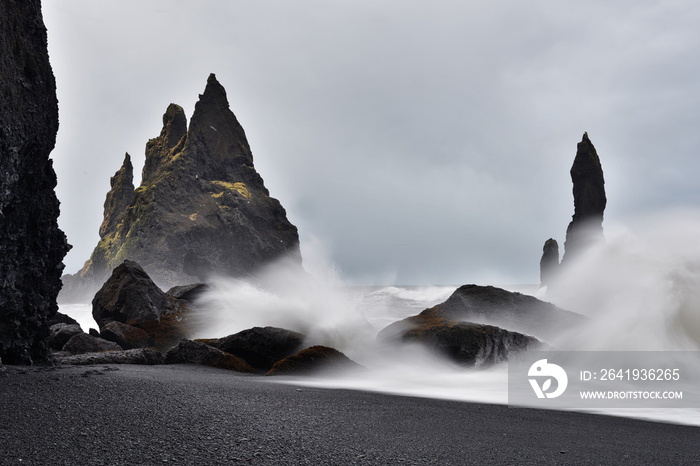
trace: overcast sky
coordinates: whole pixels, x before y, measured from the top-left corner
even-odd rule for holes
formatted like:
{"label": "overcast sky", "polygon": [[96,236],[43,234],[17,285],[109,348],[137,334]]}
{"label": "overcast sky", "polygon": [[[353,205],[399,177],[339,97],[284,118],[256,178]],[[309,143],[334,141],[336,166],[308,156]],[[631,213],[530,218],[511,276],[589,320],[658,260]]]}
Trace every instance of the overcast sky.
{"label": "overcast sky", "polygon": [[59,222],[74,248],[65,259],[67,272],[77,272],[96,246],[110,176],[120,167],[126,151],[132,155],[138,186],[146,142],[160,133],[163,113],[170,102],[182,105],[189,117],[211,71],[226,89],[232,109],[247,132],[256,167],[273,197],[277,197],[300,232],[303,254],[323,249],[345,278],[357,283],[391,284],[537,283],[542,245],[548,237],[558,239],[561,249],[573,209],[569,171],[583,133],[587,131],[602,161],[608,198],[604,227],[609,229],[661,209],[700,204],[700,33],[700,3],[695,0],[482,1],[348,0],[239,0],[43,0],[43,8],[60,107],[60,127],[54,157],[62,213]]}

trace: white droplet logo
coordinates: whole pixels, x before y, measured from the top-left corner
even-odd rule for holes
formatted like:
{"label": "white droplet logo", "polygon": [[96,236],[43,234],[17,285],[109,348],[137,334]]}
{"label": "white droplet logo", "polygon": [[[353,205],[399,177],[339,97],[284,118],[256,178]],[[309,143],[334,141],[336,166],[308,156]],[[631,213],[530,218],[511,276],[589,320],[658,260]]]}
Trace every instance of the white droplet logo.
{"label": "white droplet logo", "polygon": [[[567,387],[568,383],[568,377],[564,369],[558,365],[547,362],[547,359],[541,359],[532,364],[528,372],[528,377],[536,377],[528,379],[531,385],[538,398],[555,398],[563,394]],[[551,388],[553,379],[557,381],[556,389],[551,392],[547,391]],[[538,379],[546,378],[541,385],[539,384]]]}

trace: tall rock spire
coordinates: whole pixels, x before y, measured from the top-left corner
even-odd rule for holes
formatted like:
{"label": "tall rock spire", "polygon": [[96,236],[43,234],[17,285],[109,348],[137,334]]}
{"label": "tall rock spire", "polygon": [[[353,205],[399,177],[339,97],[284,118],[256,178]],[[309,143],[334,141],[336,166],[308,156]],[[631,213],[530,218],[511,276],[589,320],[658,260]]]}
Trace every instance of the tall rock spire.
{"label": "tall rock spire", "polygon": [[562,263],[568,260],[598,241],[603,239],[603,231],[602,222],[607,201],[604,186],[604,178],[601,163],[595,148],[589,139],[588,134],[584,133],[582,140],[577,146],[577,153],[570,172],[573,184],[574,214],[567,229],[565,245],[565,251]]}
{"label": "tall rock spire", "polygon": [[163,127],[159,136],[148,141],[145,153],[145,163],[142,172],[142,183],[147,182],[151,177],[171,154],[178,151],[177,146],[184,142],[184,138],[187,132],[187,121],[184,111],[181,106],[174,104],[170,104],[163,116]]}
{"label": "tall rock spire", "polygon": [[230,109],[225,90],[212,74],[196,105],[187,133],[182,132],[185,117],[181,107],[171,104],[164,115],[161,134],[147,143],[143,182],[133,193],[133,197],[119,215],[117,204],[126,198],[116,192],[120,182],[128,177],[126,164],[113,178],[113,188],[107,199],[101,239],[77,280],[89,280],[94,291],[101,286],[113,269],[125,260],[137,261],[154,281],[163,287],[205,281],[212,276],[248,276],[260,267],[284,256],[301,266],[298,230],[287,219],[285,210],[277,200],[271,197],[253,163],[253,157],[243,129]]}
{"label": "tall rock spire", "polygon": [[130,155],[126,152],[124,161],[122,166],[110,180],[111,189],[108,193],[104,205],[104,220],[100,227],[99,233],[101,238],[115,231],[118,224],[123,220],[126,208],[131,202],[134,196],[133,171]]}

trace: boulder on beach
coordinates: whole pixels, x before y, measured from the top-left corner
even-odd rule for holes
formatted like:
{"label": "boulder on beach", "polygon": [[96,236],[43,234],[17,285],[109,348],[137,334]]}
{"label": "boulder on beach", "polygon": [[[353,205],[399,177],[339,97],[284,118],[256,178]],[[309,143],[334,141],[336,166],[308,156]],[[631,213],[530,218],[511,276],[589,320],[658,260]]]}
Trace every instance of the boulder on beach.
{"label": "boulder on beach", "polygon": [[62,351],[74,354],[78,354],[109,351],[121,351],[122,349],[118,344],[83,333],[80,333],[70,338],[67,343],[63,346]]}
{"label": "boulder on beach", "polygon": [[258,372],[245,361],[238,357],[201,342],[184,339],[166,353],[165,360],[165,364],[191,363],[200,364],[223,369],[231,370],[244,373],[256,373]]}
{"label": "boulder on beach", "polygon": [[124,349],[128,349],[143,348],[152,346],[153,342],[149,335],[143,329],[116,321],[112,321],[103,326],[100,335],[103,339],[117,343]]}
{"label": "boulder on beach", "polygon": [[396,343],[419,343],[461,365],[479,367],[508,360],[509,355],[515,352],[530,350],[540,348],[542,344],[538,339],[521,333],[508,331],[498,327],[458,321],[431,314],[423,313],[394,323],[385,328],[379,333],[378,338],[381,342]]}
{"label": "boulder on beach", "polygon": [[92,314],[102,333],[110,322],[117,322],[141,329],[148,335],[151,344],[159,348],[169,348],[195,331],[197,327],[197,311],[189,302],[167,295],[154,283],[137,262],[125,261],[115,268],[111,276],[94,297]]}
{"label": "boulder on beach", "polygon": [[72,337],[78,334],[84,333],[80,326],[77,324],[58,323],[51,326],[50,329],[50,335],[47,337],[46,342],[52,350],[61,350]]}
{"label": "boulder on beach", "polygon": [[273,367],[264,375],[271,376],[301,376],[316,375],[322,373],[329,373],[364,369],[364,367],[353,361],[341,352],[333,348],[317,345],[305,349],[296,354],[281,360],[274,364]]}
{"label": "boulder on beach", "polygon": [[254,327],[229,336],[214,340],[202,340],[208,344],[228,353],[235,355],[243,359],[253,367],[264,370],[269,370],[277,362],[289,356],[296,354],[301,348],[306,336],[297,332],[281,328],[271,327]]}
{"label": "boulder on beach", "polygon": [[420,315],[441,317],[454,320],[494,326],[509,330],[534,336],[545,341],[550,341],[562,336],[566,332],[585,323],[587,318],[579,314],[564,310],[552,304],[540,300],[532,296],[495,287],[470,284],[459,287],[446,301],[431,308],[424,310]]}

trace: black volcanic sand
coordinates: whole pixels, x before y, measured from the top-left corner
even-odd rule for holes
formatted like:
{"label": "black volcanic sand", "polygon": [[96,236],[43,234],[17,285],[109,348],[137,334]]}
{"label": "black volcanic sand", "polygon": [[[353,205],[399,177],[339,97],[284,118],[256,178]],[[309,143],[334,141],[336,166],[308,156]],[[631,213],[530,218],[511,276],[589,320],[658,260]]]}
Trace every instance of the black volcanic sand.
{"label": "black volcanic sand", "polygon": [[453,464],[548,465],[552,464],[671,465],[700,464],[700,428],[585,414],[510,408],[503,406],[446,401],[343,390],[327,390],[272,383],[269,378],[242,375],[228,371],[189,365],[159,366],[79,366],[52,368],[7,367],[0,375],[0,464],[44,465],[228,464],[235,463],[282,464]]}

